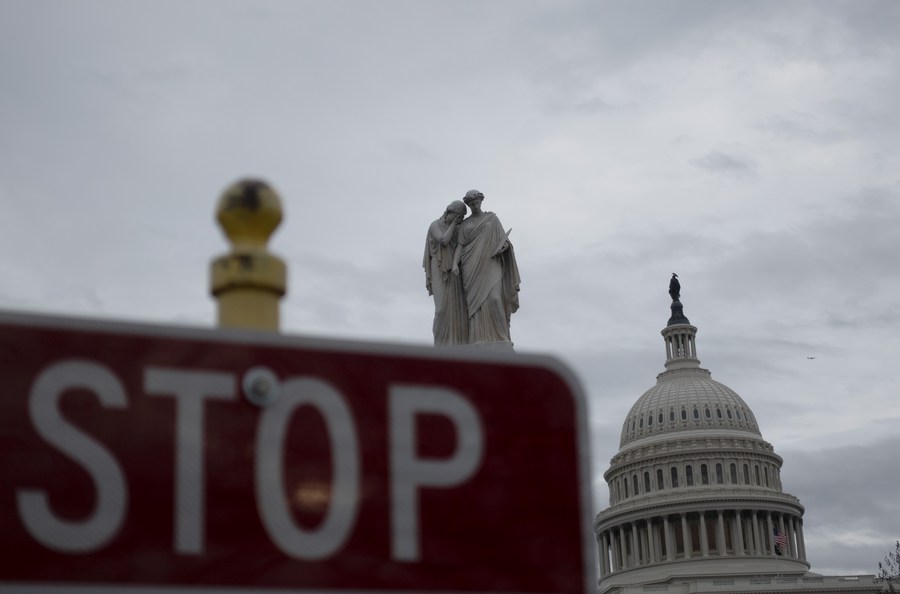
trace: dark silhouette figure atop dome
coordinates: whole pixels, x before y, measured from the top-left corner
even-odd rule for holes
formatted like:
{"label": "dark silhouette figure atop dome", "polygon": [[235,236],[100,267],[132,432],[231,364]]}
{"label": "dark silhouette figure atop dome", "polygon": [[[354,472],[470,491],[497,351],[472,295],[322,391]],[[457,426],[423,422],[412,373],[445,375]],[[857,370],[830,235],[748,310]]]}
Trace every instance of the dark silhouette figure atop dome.
{"label": "dark silhouette figure atop dome", "polygon": [[668,292],[673,301],[678,301],[680,298],[680,283],[677,278],[677,274],[673,273],[669,284],[669,288]]}

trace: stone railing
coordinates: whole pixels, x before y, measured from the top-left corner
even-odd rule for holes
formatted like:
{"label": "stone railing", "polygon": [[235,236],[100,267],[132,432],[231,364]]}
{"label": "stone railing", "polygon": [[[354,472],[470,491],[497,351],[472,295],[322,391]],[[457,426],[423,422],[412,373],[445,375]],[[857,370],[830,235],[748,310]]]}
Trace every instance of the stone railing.
{"label": "stone railing", "polygon": [[657,492],[647,495],[640,495],[618,503],[596,515],[595,521],[598,522],[605,519],[631,510],[663,506],[675,503],[699,503],[701,499],[709,511],[722,507],[715,499],[729,499],[749,498],[758,500],[779,501],[800,505],[799,499],[792,495],[759,488],[747,487],[728,488],[704,486],[698,487],[686,487],[670,490],[666,492]]}
{"label": "stone railing", "polygon": [[845,588],[849,586],[875,587],[875,575],[861,575],[857,576],[819,576],[815,577],[791,576],[760,576],[745,578],[703,580],[692,582],[691,592],[704,593],[756,590],[767,590],[773,585],[790,585],[790,589],[797,591],[819,591],[832,588]]}
{"label": "stone railing", "polygon": [[668,584],[653,584],[624,586],[622,590],[623,594],[639,594],[653,592],[668,592],[672,594],[726,594],[730,592],[764,592],[771,591],[774,585],[776,590],[788,590],[810,594],[831,590],[854,590],[869,592],[879,588],[874,575],[840,576],[794,576],[758,575],[753,577],[739,578],[724,578],[677,580],[678,583]]}

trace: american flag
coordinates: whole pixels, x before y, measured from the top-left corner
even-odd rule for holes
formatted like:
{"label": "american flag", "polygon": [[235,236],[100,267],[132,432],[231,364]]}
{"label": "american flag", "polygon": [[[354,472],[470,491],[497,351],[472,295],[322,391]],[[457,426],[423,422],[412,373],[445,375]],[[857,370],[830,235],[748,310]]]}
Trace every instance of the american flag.
{"label": "american flag", "polygon": [[781,532],[776,527],[773,531],[773,537],[774,543],[776,547],[776,552],[780,554],[781,550],[786,548],[788,544],[786,533]]}

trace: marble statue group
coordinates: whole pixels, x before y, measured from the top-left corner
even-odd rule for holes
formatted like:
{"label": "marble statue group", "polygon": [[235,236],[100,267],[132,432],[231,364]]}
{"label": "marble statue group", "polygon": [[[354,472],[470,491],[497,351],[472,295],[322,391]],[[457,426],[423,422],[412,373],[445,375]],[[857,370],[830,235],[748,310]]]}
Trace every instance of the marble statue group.
{"label": "marble statue group", "polygon": [[[433,328],[435,346],[475,345],[506,350],[513,349],[510,334],[510,317],[519,307],[518,297],[520,278],[512,244],[509,240],[509,231],[505,231],[496,214],[481,210],[484,194],[476,190],[469,190],[462,201],[456,200],[448,205],[443,215],[429,225],[423,263],[426,276],[426,290],[434,297],[435,309]],[[471,212],[466,218],[466,206]]]}

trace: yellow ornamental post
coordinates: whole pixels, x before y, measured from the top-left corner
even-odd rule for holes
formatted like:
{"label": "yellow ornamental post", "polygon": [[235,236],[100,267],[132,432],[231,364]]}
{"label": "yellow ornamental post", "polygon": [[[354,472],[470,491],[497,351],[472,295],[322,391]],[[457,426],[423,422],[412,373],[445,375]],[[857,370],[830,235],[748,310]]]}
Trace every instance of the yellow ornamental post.
{"label": "yellow ornamental post", "polygon": [[259,180],[248,179],[235,182],[224,191],[217,205],[217,219],[231,245],[230,253],[217,258],[211,263],[211,292],[218,302],[218,327],[279,331],[279,302],[286,292],[286,266],[280,258],[268,252],[267,242],[282,220],[282,208],[279,196],[268,184]]}

